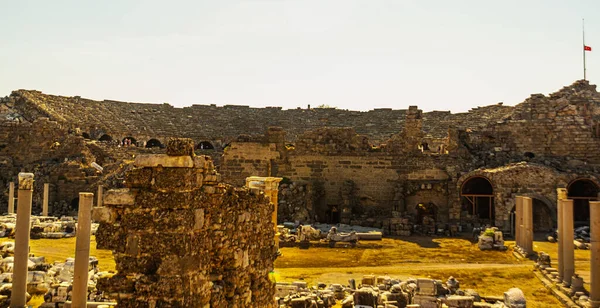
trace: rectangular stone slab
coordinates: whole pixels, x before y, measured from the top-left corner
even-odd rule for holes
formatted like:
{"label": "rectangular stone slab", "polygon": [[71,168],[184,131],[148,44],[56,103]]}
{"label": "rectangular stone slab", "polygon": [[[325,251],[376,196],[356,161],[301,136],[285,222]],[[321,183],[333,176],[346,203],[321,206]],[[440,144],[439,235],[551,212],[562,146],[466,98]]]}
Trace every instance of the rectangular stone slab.
{"label": "rectangular stone slab", "polygon": [[194,168],[194,162],[191,156],[169,156],[165,154],[141,154],[136,157],[134,164],[137,167],[156,167],[161,166],[167,168]]}

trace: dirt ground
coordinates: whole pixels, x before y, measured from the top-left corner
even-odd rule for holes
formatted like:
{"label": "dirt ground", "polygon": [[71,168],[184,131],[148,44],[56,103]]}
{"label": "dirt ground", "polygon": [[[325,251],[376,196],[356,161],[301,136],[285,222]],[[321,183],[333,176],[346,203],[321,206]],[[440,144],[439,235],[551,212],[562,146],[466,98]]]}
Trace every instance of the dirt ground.
{"label": "dirt ground", "polygon": [[[283,255],[276,260],[275,265],[276,278],[280,281],[293,281],[302,279],[310,283],[322,282],[347,284],[348,279],[353,278],[358,280],[365,274],[386,275],[399,278],[418,277],[428,277],[445,281],[452,275],[461,282],[461,288],[475,289],[483,296],[499,296],[512,287],[520,287],[524,292],[528,301],[528,307],[561,307],[560,304],[532,273],[533,261],[519,261],[513,256],[511,251],[480,251],[475,244],[467,239],[419,237],[414,236],[397,239],[386,238],[381,241],[363,242],[356,247],[316,248],[312,247],[306,251],[296,248],[280,248]],[[48,262],[61,261],[74,255],[75,247],[75,238],[67,239],[47,239],[31,240],[31,252],[38,256],[45,256]],[[100,270],[112,271],[116,268],[111,251],[95,249],[95,238],[92,237],[91,254],[99,259]],[[576,270],[589,277],[589,251],[575,250]],[[536,240],[534,246],[535,250],[548,252],[555,263],[556,259],[556,244]],[[36,308],[42,301],[41,297],[36,297],[29,304]],[[514,242],[507,241],[507,246],[513,246]]]}

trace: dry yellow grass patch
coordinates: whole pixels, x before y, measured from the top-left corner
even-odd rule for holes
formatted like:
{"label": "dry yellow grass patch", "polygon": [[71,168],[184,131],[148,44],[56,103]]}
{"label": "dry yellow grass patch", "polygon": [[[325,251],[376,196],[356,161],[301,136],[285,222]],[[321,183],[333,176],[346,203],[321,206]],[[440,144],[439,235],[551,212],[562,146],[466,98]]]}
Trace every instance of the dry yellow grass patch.
{"label": "dry yellow grass patch", "polygon": [[465,239],[417,237],[404,239],[385,239],[380,242],[381,248],[312,248],[305,250],[294,248],[281,248],[283,255],[274,263],[279,281],[292,281],[302,279],[312,284],[318,282],[347,284],[348,279],[353,278],[358,281],[364,275],[370,274],[379,275],[387,275],[404,279],[411,277],[428,277],[441,280],[445,282],[449,276],[453,276],[461,282],[461,288],[471,288],[476,290],[482,295],[501,295],[511,287],[518,287],[523,290],[528,300],[528,307],[561,307],[559,303],[532,273],[532,262],[515,260],[510,251],[480,251],[475,244]]}

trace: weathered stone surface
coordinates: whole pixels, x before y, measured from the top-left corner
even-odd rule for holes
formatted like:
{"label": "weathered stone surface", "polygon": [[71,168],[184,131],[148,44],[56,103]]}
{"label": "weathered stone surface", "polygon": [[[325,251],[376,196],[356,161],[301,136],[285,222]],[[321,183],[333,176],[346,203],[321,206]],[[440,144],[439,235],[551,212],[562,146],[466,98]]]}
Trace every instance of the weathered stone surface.
{"label": "weathered stone surface", "polygon": [[164,154],[160,154],[146,155],[142,154],[137,156],[135,160],[135,166],[140,167],[157,167],[161,166],[165,168],[193,168],[194,164],[193,160],[191,156],[171,156]]}
{"label": "weathered stone surface", "polygon": [[118,303],[120,307],[204,307],[208,305],[215,307],[276,307],[273,300],[274,285],[268,277],[276,255],[272,217],[274,206],[261,194],[255,194],[243,188],[234,188],[219,182],[221,176],[213,170],[210,159],[196,159],[197,167],[183,168],[158,165],[131,170],[125,182],[130,183],[131,191],[127,189],[106,192],[109,202],[104,202],[106,208],[99,209],[97,214],[102,220],[97,235],[98,247],[114,249],[118,274],[114,277],[116,286],[101,284],[108,292],[119,293]]}
{"label": "weathered stone surface", "polygon": [[94,207],[92,210],[92,220],[96,222],[99,222],[111,224],[115,222],[116,218],[116,213],[114,213],[114,211],[107,207]]}
{"label": "weathered stone surface", "polygon": [[134,204],[135,198],[135,194],[128,189],[115,189],[107,192],[104,197],[103,201],[105,205],[111,205],[130,206]]}
{"label": "weathered stone surface", "polygon": [[[189,156],[194,157],[194,143],[192,139],[186,138],[170,138],[167,144],[166,151],[167,155],[172,156]],[[167,167],[169,166],[164,166]]]}

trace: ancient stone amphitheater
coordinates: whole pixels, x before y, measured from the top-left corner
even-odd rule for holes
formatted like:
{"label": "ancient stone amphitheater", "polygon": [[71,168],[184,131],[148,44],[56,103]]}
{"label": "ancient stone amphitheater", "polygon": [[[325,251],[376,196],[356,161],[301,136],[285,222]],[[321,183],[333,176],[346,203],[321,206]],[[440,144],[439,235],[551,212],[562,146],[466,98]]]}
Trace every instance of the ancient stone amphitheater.
{"label": "ancient stone amphitheater", "polygon": [[226,183],[241,185],[249,175],[284,177],[280,198],[279,217],[284,220],[343,222],[383,228],[388,233],[399,234],[404,230],[397,220],[406,217],[418,224],[432,218],[435,223],[474,226],[491,224],[505,230],[512,228],[515,195],[533,197],[534,225],[537,230],[551,229],[556,223],[556,187],[564,187],[575,200],[575,219],[583,224],[589,221],[588,201],[596,200],[599,189],[598,174],[600,159],[600,94],[586,81],[578,81],[550,95],[535,94],[513,107],[500,104],[475,108],[466,113],[453,114],[447,111],[421,112],[415,105],[401,110],[379,109],[363,112],[324,108],[283,110],[279,108],[252,108],[245,106],[194,105],[190,107],[176,108],[167,104],[152,104],[89,100],[78,96],[67,97],[44,94],[38,91],[18,90],[0,100],[0,170],[1,204],[6,204],[8,181],[15,181],[18,171],[35,172],[36,184],[33,206],[39,208],[43,183],[50,183],[50,205],[54,214],[76,210],[78,191],[94,191],[99,184],[107,188],[123,187],[124,175],[137,155],[144,153],[162,153],[169,137],[186,137],[195,140],[197,154],[210,155]]}

